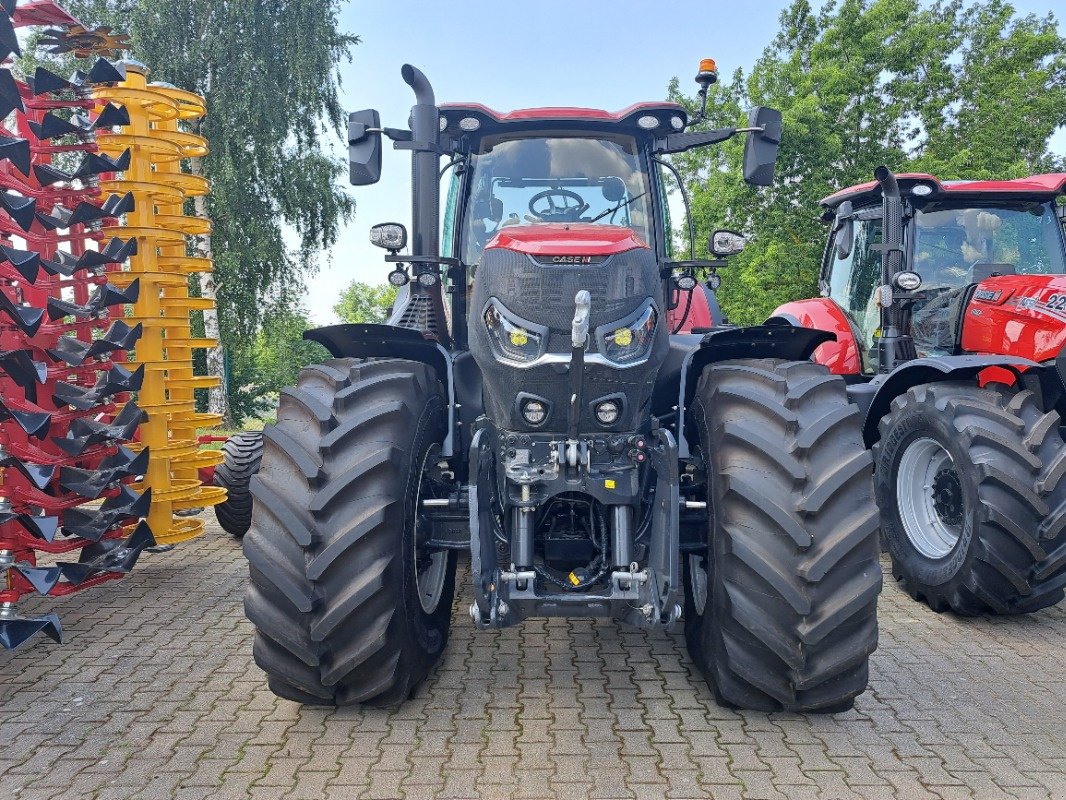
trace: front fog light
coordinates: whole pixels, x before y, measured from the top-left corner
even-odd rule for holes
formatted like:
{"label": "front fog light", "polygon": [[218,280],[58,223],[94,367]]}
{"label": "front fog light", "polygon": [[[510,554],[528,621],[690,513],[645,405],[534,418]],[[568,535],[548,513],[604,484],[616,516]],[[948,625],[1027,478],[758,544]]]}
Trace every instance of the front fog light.
{"label": "front fog light", "polygon": [[535,426],[542,424],[545,420],[547,416],[547,408],[544,402],[530,399],[525,401],[522,405],[521,412],[524,419],[528,424]]}
{"label": "front fog light", "polygon": [[619,404],[611,399],[598,404],[595,409],[595,416],[600,424],[606,426],[612,425],[618,420],[620,412]]}

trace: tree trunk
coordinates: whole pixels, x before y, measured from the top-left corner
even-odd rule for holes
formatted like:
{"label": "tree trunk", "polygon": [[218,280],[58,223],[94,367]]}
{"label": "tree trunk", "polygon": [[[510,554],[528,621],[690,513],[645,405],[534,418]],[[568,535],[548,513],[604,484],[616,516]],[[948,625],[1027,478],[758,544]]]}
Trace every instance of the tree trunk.
{"label": "tree trunk", "polygon": [[[215,301],[215,308],[203,311],[205,336],[218,342],[217,346],[207,350],[207,374],[219,378],[219,385],[209,389],[208,409],[210,413],[222,415],[227,426],[233,424],[228,403],[227,380],[223,347],[221,343],[214,276],[210,271],[198,275],[201,296]],[[209,259],[213,257],[210,235],[194,237],[194,246],[197,256]],[[207,218],[208,214],[206,197],[200,196],[193,199],[196,216]],[[190,168],[193,174],[203,177],[203,158],[190,159]]]}

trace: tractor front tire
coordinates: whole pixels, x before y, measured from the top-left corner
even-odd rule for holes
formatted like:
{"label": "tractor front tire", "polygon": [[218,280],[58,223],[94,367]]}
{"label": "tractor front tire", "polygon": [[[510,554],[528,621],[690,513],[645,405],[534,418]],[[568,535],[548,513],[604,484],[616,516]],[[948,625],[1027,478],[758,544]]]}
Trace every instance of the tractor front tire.
{"label": "tractor front tire", "polygon": [[1032,392],[997,384],[981,387],[971,382],[946,382],[915,386],[894,400],[889,414],[880,421],[880,441],[874,446],[877,494],[883,513],[883,535],[893,563],[893,575],[908,594],[939,612],[950,610],[962,615],[1015,614],[1034,611],[1057,603],[1063,598],[1066,575],[1066,454],[1058,413],[1043,411]]}
{"label": "tractor front tire", "polygon": [[877,643],[876,605],[882,582],[878,541],[878,510],[874,500],[871,456],[863,444],[859,410],[848,402],[843,381],[814,363],[765,359],[723,362],[705,368],[695,392],[691,418],[708,474],[709,537],[706,555],[690,555],[684,574],[686,585],[685,631],[689,652],[722,705],[763,711],[834,712],[849,709],[868,684],[868,660]]}
{"label": "tractor front tire", "polygon": [[243,537],[248,531],[251,521],[253,499],[250,490],[250,480],[259,470],[263,452],[263,431],[245,431],[232,436],[223,444],[224,461],[215,468],[213,484],[227,490],[227,499],[214,507],[216,517],[223,530],[237,538]]}
{"label": "tractor front tire", "polygon": [[255,498],[251,527],[243,542],[252,580],[245,596],[245,611],[255,628],[254,660],[267,673],[270,689],[283,698],[316,705],[399,705],[427,676],[447,645],[455,578],[455,553],[419,551],[426,532],[418,514],[423,483],[445,434],[446,404],[443,390],[429,366],[399,359],[367,362],[339,359],[302,370],[297,387],[281,392],[277,424],[266,429],[262,467],[250,484]]}

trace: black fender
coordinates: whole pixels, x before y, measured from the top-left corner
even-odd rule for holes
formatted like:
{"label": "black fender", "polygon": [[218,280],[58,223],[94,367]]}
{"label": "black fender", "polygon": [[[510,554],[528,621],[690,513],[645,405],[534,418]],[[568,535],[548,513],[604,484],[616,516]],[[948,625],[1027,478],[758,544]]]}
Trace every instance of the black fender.
{"label": "black fender", "polygon": [[696,346],[686,354],[680,366],[677,413],[677,437],[680,458],[690,458],[690,452],[686,434],[686,410],[691,401],[702,370],[709,364],[736,359],[771,358],[794,361],[809,360],[817,347],[826,342],[835,340],[835,333],[795,326],[784,320],[769,320],[766,324],[758,326],[715,329],[702,337]]}
{"label": "black fender", "polygon": [[913,387],[922,384],[949,381],[974,380],[980,372],[989,367],[1000,367],[1011,371],[1019,382],[1029,388],[1043,389],[1043,395],[1053,388],[1049,380],[1060,382],[1056,370],[1026,358],[988,354],[977,354],[914,359],[904,363],[887,375],[877,377],[867,383],[849,385],[849,397],[864,412],[864,440],[869,448],[879,439],[878,425],[881,419],[889,412],[893,399]]}
{"label": "black fender", "polygon": [[449,458],[455,455],[456,439],[456,414],[455,382],[453,371],[453,354],[434,339],[427,338],[420,330],[384,324],[342,324],[312,329],[305,332],[303,338],[323,345],[336,358],[375,358],[402,359],[421,362],[430,366],[446,389],[449,407],[447,436],[442,446],[442,457]]}

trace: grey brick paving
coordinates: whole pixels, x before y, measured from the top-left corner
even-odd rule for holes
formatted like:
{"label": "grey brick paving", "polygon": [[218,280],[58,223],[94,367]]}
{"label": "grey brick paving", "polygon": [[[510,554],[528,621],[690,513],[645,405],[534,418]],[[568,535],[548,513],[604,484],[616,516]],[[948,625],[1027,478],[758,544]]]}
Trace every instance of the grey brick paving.
{"label": "grey brick paving", "polygon": [[1066,798],[1066,610],[1060,607],[1021,618],[968,620],[934,614],[906,598],[888,581],[881,603],[881,645],[872,662],[870,688],[851,712],[825,717],[734,712],[718,707],[688,660],[681,636],[628,631],[608,622],[536,620],[504,632],[474,632],[460,596],[448,651],[435,675],[407,705],[393,711],[305,709],[271,695],[250,656],[251,631],[240,609],[245,570],[239,546],[212,524],[204,538],[168,554],[146,555],[131,578],[57,602],[25,603],[25,612],[52,607],[61,614],[69,641],[62,648],[44,640],[15,653],[0,653],[0,798],[116,798],[501,798],[771,798],[841,800],[848,798],[978,798]]}

